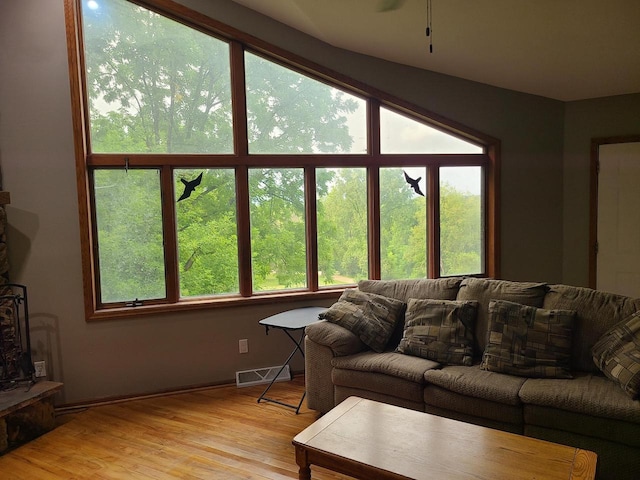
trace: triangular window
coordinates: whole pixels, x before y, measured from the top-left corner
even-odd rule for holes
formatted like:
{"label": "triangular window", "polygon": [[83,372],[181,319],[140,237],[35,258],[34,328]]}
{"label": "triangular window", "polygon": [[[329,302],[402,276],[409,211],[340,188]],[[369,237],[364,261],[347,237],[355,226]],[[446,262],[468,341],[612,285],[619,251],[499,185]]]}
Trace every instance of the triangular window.
{"label": "triangular window", "polygon": [[439,130],[426,124],[393,111],[384,107],[380,107],[380,123],[381,153],[386,154],[466,154],[483,153],[482,147]]}

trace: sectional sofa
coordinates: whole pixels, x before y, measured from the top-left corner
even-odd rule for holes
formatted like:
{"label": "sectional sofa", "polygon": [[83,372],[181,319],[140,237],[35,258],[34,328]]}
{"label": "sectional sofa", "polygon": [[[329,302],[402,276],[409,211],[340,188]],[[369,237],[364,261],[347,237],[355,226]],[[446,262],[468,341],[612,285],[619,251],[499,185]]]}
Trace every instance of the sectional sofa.
{"label": "sectional sofa", "polygon": [[598,478],[602,480],[640,480],[640,334],[640,300],[575,286],[474,278],[429,279],[360,282],[357,288],[349,289],[321,316],[323,320],[307,327],[305,336],[307,401],[310,408],[324,413],[353,395],[468,422],[591,450],[598,454]]}

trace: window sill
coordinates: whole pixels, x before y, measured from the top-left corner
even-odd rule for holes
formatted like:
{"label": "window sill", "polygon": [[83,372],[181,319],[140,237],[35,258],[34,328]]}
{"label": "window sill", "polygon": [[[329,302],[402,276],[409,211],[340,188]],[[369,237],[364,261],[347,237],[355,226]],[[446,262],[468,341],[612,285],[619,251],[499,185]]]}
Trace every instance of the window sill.
{"label": "window sill", "polygon": [[287,302],[295,302],[313,300],[329,300],[336,301],[340,296],[345,288],[352,288],[356,285],[346,285],[338,288],[324,289],[316,292],[302,291],[289,291],[280,293],[266,292],[247,297],[237,296],[213,297],[180,300],[176,303],[159,303],[129,307],[103,308],[88,312],[86,316],[88,322],[112,320],[168,313],[224,308],[246,307],[256,305],[263,305]]}

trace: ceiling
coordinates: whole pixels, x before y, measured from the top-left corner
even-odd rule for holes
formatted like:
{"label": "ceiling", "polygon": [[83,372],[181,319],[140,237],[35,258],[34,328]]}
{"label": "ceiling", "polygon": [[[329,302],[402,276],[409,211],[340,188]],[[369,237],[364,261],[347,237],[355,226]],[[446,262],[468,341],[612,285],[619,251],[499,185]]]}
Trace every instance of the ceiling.
{"label": "ceiling", "polygon": [[568,101],[640,92],[640,0],[430,0],[433,53],[429,53],[429,40],[426,36],[427,0],[233,0],[238,3],[336,47],[408,65],[504,88],[564,101]]}

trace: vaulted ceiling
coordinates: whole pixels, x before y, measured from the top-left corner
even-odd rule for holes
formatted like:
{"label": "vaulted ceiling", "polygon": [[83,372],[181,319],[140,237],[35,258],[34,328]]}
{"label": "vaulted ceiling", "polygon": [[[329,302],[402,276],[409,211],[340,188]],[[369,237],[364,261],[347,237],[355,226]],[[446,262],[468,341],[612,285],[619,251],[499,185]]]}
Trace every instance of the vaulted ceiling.
{"label": "vaulted ceiling", "polygon": [[[518,91],[566,101],[640,92],[640,0],[233,0],[238,3],[337,47],[399,63]],[[428,2],[433,36],[427,39],[426,32]],[[428,52],[431,40],[434,53]]]}

